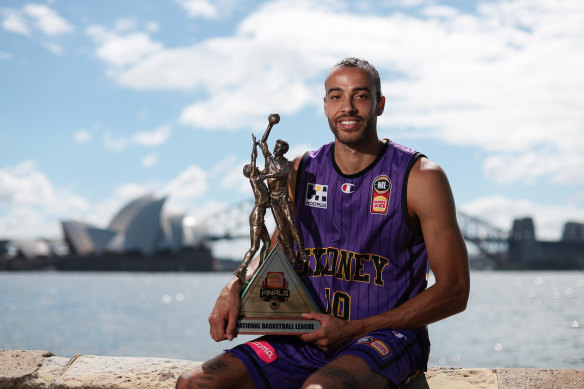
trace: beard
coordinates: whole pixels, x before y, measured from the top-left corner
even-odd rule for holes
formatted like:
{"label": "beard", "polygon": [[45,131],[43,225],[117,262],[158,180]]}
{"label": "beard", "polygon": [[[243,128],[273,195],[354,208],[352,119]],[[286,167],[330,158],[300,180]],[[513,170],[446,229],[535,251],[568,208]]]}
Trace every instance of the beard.
{"label": "beard", "polygon": [[355,131],[348,132],[338,128],[337,125],[339,120],[334,120],[328,119],[329,126],[335,137],[336,141],[337,141],[345,145],[354,147],[363,144],[375,133],[374,129],[375,125],[374,121],[366,121],[362,120],[367,124],[361,128]]}

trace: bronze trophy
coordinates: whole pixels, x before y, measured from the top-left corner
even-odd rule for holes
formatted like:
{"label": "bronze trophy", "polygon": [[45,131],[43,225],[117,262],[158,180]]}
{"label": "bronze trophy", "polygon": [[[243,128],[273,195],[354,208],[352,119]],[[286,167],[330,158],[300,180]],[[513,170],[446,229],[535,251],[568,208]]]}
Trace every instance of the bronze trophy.
{"label": "bronze trophy", "polygon": [[[251,163],[244,167],[244,175],[249,179],[255,198],[255,205],[250,216],[250,229],[251,247],[246,253],[242,264],[234,273],[238,278],[242,287],[242,306],[236,330],[241,334],[300,334],[313,331],[321,327],[319,321],[303,319],[302,313],[320,311],[297,274],[292,264],[296,261],[309,262],[299,233],[295,225],[293,209],[288,194],[288,182],[290,163],[284,155],[288,150],[288,143],[278,138],[272,154],[269,150],[267,140],[273,126],[279,122],[280,118],[278,114],[270,114],[268,127],[259,143],[252,133],[253,143]],[[266,255],[270,242],[269,234],[263,221],[267,207],[271,209],[279,231],[278,242],[271,252]],[[253,256],[258,251],[260,244],[264,244],[260,253],[260,264],[249,282],[246,281],[247,267]],[[261,172],[257,167],[257,145],[261,148],[265,161],[265,168]],[[298,248],[298,258],[294,253],[292,239],[296,240]]]}

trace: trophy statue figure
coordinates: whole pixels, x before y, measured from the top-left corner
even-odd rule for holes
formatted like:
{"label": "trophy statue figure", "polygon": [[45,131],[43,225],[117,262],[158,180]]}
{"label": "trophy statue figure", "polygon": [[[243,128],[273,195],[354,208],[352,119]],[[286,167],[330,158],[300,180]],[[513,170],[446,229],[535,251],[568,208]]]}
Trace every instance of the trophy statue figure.
{"label": "trophy statue figure", "polygon": [[[279,122],[280,118],[278,114],[270,114],[269,124],[260,142],[252,134],[253,144],[251,162],[244,167],[244,175],[249,179],[255,198],[255,205],[250,216],[251,247],[245,255],[243,263],[235,272],[242,288],[240,317],[237,322],[237,332],[244,334],[282,334],[295,335],[313,331],[322,327],[319,321],[302,318],[302,313],[320,311],[317,305],[301,280],[293,266],[295,262],[308,263],[308,258],[300,235],[295,225],[293,209],[288,194],[288,179],[291,163],[283,156],[288,150],[288,143],[279,139],[274,146],[273,154],[268,150],[267,140],[273,126]],[[265,211],[270,206],[279,231],[278,242],[266,256],[270,243],[270,238],[264,222]],[[259,249],[261,242],[260,262],[249,283],[246,276],[248,264]],[[265,160],[265,168],[261,173],[257,166],[258,145],[261,149]],[[293,244],[295,239],[298,247],[298,255],[294,255]]]}
{"label": "trophy statue figure", "polygon": [[262,177],[266,179],[268,183],[272,212],[279,231],[279,235],[278,239],[284,248],[288,257],[294,262],[296,258],[292,246],[292,237],[297,241],[299,259],[306,264],[308,260],[301,237],[295,225],[293,209],[288,194],[288,183],[290,167],[290,163],[284,155],[288,150],[289,146],[287,142],[280,139],[277,140],[274,147],[273,154],[269,151],[267,143],[272,127],[279,122],[280,118],[278,114],[271,114],[269,117],[269,124],[261,140],[260,146],[265,160],[265,168]]}
{"label": "trophy statue figure", "polygon": [[247,266],[260,247],[260,244],[264,244],[260,253],[260,262],[265,258],[270,245],[270,237],[264,221],[266,210],[270,205],[270,195],[259,170],[256,165],[257,155],[257,147],[259,143],[252,133],[253,145],[251,159],[251,163],[244,166],[243,171],[244,176],[248,178],[254,194],[255,204],[249,218],[251,247],[246,253],[243,262],[234,273],[238,278],[241,285],[246,285],[246,280]]}

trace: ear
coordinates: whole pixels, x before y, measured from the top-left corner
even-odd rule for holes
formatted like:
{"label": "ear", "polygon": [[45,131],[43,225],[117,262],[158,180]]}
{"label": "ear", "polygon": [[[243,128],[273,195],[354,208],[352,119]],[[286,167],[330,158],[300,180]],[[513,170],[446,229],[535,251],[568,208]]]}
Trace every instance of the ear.
{"label": "ear", "polygon": [[379,116],[383,113],[385,105],[385,98],[383,95],[378,102],[377,105],[376,111],[376,115]]}
{"label": "ear", "polygon": [[323,96],[324,110],[325,116],[329,117],[327,112],[328,109],[327,104],[327,100],[326,95],[324,98]]}

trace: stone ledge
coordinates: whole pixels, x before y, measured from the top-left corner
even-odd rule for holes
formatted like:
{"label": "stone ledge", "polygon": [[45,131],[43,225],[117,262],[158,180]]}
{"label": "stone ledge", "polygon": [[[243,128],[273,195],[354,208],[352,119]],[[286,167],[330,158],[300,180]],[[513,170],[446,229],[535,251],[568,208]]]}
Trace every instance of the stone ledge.
{"label": "stone ledge", "polygon": [[[180,374],[196,366],[202,362],[157,358],[88,356],[77,355],[72,358],[59,357],[47,351],[31,350],[0,350],[0,388],[38,389],[131,389],[174,389],[176,380]],[[403,389],[523,389],[554,388],[584,388],[584,370],[542,369],[514,369],[500,368],[492,370],[488,369],[444,368],[431,367]]]}

